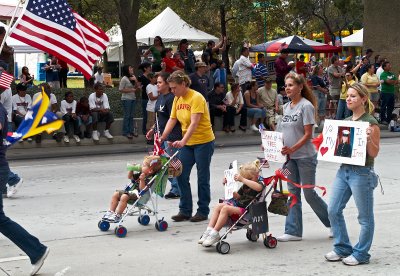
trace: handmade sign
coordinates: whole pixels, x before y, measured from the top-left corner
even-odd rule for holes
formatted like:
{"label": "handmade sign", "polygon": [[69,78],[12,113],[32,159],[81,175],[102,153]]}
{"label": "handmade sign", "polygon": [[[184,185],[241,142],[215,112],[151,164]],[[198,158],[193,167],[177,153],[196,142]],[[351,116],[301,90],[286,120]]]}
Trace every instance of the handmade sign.
{"label": "handmade sign", "polygon": [[236,160],[232,162],[232,168],[229,169],[224,171],[224,177],[226,178],[225,191],[225,199],[229,199],[233,198],[233,193],[238,191],[239,189],[240,182],[235,181],[234,179],[234,175],[238,173],[237,160]]}
{"label": "handmade sign", "polygon": [[271,131],[266,131],[264,130],[259,132],[261,132],[262,145],[264,150],[265,160],[273,162],[282,163],[286,162],[286,156],[281,154],[283,143],[282,133],[281,132]]}
{"label": "handmade sign", "polygon": [[323,132],[323,140],[318,151],[318,160],[355,165],[364,166],[366,157],[366,149],[367,139],[366,130],[369,126],[368,122],[349,121],[329,120],[325,120]]}

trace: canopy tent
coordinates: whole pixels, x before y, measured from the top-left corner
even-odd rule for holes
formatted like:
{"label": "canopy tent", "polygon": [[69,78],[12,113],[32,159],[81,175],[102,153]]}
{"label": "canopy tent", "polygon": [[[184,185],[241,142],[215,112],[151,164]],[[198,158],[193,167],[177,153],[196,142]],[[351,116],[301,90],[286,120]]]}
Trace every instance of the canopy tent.
{"label": "canopy tent", "polygon": [[363,45],[363,28],[355,33],[342,39],[342,46],[345,47],[362,47]]}
{"label": "canopy tent", "polygon": [[341,48],[339,47],[329,45],[317,42],[309,39],[294,35],[295,36],[290,36],[274,40],[260,44],[254,46],[250,48],[250,51],[256,52],[279,53],[283,49],[287,49],[291,53],[326,53],[341,52]]}
{"label": "canopy tent", "polygon": [[[14,48],[14,53],[43,53],[43,51],[37,49],[31,46],[17,40],[13,38],[9,37],[7,37],[6,41],[7,45]],[[1,22],[0,21],[0,26],[4,27],[7,31],[8,27],[8,26]]]}
{"label": "canopy tent", "polygon": [[[218,41],[218,38],[195,28],[183,20],[179,15],[174,12],[171,8],[167,7],[166,9],[141,28],[136,33],[136,37],[138,44],[142,44],[151,45],[155,36],[160,36],[164,42],[175,42],[184,39],[195,42],[206,42],[210,40]],[[110,45],[107,50],[108,58],[109,61],[120,61],[119,57],[123,57],[121,48],[122,44],[122,35],[120,26],[116,25],[106,32],[110,39]]]}

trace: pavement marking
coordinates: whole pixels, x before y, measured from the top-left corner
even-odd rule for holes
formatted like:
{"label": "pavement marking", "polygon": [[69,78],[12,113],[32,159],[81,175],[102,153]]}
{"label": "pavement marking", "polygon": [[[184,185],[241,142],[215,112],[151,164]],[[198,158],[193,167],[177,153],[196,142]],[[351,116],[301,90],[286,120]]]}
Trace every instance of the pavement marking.
{"label": "pavement marking", "polygon": [[61,276],[65,275],[67,271],[71,269],[71,267],[69,266],[65,268],[64,269],[54,274],[54,276]]}
{"label": "pavement marking", "polygon": [[12,276],[6,272],[2,267],[0,267],[0,271],[4,272],[6,276]]}
{"label": "pavement marking", "polygon": [[18,257],[13,257],[0,259],[0,263],[2,263],[16,261],[29,259],[29,257],[27,256],[16,256]]}

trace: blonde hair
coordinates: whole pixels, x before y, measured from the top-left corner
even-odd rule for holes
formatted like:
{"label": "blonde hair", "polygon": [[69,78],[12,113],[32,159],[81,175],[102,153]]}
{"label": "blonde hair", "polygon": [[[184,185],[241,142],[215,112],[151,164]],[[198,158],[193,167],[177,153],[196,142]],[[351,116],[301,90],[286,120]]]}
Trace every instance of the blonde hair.
{"label": "blonde hair", "polygon": [[259,160],[255,160],[255,161],[247,163],[244,164],[239,167],[239,173],[243,178],[251,180],[254,176],[259,174],[261,165]]}
{"label": "blonde hair", "polygon": [[299,85],[303,85],[303,89],[301,91],[301,96],[305,98],[309,101],[311,102],[315,109],[317,109],[317,102],[315,97],[312,91],[308,85],[307,84],[305,79],[303,75],[295,73],[296,72],[290,72],[286,75],[285,80],[285,81],[290,78],[291,79],[297,84]]}
{"label": "blonde hair", "polygon": [[370,98],[370,94],[366,86],[360,83],[355,83],[349,87],[357,91],[357,92],[361,98],[367,97],[367,100],[364,105],[365,111],[372,115],[373,111],[374,113],[375,107],[371,101]]}
{"label": "blonde hair", "polygon": [[191,81],[189,77],[185,72],[181,70],[176,70],[178,71],[174,71],[168,78],[167,81],[168,83],[172,82],[178,84],[186,83],[185,84],[185,86],[188,87],[191,85]]}
{"label": "blonde hair", "polygon": [[161,170],[162,166],[162,164],[160,156],[156,156],[152,155],[150,156],[145,156],[144,159],[143,163],[144,163],[151,169],[153,173],[155,173]]}

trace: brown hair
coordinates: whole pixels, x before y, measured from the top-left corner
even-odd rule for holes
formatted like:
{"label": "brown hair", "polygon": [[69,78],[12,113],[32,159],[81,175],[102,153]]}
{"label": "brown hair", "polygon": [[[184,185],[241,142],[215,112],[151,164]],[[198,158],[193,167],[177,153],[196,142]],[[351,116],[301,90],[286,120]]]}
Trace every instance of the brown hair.
{"label": "brown hair", "polygon": [[160,156],[156,156],[153,155],[149,156],[145,156],[144,159],[143,163],[144,163],[149,166],[153,173],[156,173],[161,170],[162,166],[162,162],[161,161]]}
{"label": "brown hair", "polygon": [[292,72],[290,72],[286,75],[285,80],[290,78],[291,79],[296,83],[299,85],[303,85],[303,89],[301,91],[301,96],[307,99],[307,100],[311,102],[314,107],[317,108],[317,102],[315,97],[311,90],[307,84],[305,79],[303,76],[303,75]]}
{"label": "brown hair", "polygon": [[366,86],[360,83],[355,83],[349,87],[357,91],[357,92],[361,98],[367,97],[367,100],[364,105],[365,111],[371,114],[374,112],[375,107],[371,101],[370,100],[370,94]]}
{"label": "brown hair", "polygon": [[314,69],[313,67],[312,75],[317,75],[319,70],[319,69],[323,66],[318,64],[316,65],[315,65]]}
{"label": "brown hair", "polygon": [[186,87],[189,87],[191,83],[191,81],[188,75],[183,72],[185,71],[180,70],[176,70],[178,71],[174,71],[168,78],[167,81],[168,83],[171,82],[179,84],[185,83]]}

